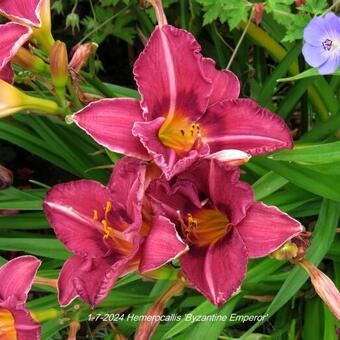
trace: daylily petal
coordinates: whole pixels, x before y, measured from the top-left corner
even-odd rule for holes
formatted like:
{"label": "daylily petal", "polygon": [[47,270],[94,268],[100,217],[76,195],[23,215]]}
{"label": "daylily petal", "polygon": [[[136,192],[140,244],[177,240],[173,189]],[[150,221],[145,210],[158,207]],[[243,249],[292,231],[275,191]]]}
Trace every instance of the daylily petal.
{"label": "daylily petal", "polygon": [[169,25],[165,25],[161,28],[157,27],[153,32],[144,50],[137,60],[134,66],[134,73],[139,91],[142,95],[141,105],[146,119],[152,120],[160,116],[174,115],[180,113],[196,121],[206,109],[212,88],[211,82],[204,74],[202,57],[200,53],[200,47],[193,36],[188,32]]}
{"label": "daylily petal", "polygon": [[250,258],[254,258],[266,256],[273,252],[281,246],[288,240],[299,234],[303,229],[302,225],[296,220],[290,217],[286,214],[282,212],[277,208],[273,206],[268,206],[260,202],[255,202],[248,210],[245,218],[236,227],[242,238],[247,248]]}
{"label": "daylily petal", "polygon": [[10,22],[0,26],[0,34],[1,38],[0,47],[0,70],[2,70],[12,59],[15,55],[19,49],[28,39],[32,32],[30,28],[14,23]]}
{"label": "daylily petal", "polygon": [[[126,270],[132,257],[127,256],[123,257],[118,257],[110,255],[99,259],[82,258],[78,256],[72,258],[66,262],[62,270],[59,280],[59,300],[62,305],[68,305],[75,297],[75,291],[77,296],[79,295],[84,302],[89,304],[93,307],[99,304],[102,300],[106,298],[116,281]],[[74,290],[70,288],[66,285],[73,285]]]}
{"label": "daylily petal", "polygon": [[244,151],[252,155],[262,154],[272,152],[281,149],[292,147],[292,138],[289,130],[285,123],[280,117],[261,107],[253,101],[249,99],[240,99],[220,102],[210,107],[199,122],[203,138],[203,142],[208,144],[210,148],[210,152],[214,153],[224,149],[236,149]]}
{"label": "daylily petal", "polygon": [[40,26],[40,9],[44,0],[28,0],[30,1],[24,0],[2,0],[0,3],[0,13],[7,17],[11,20],[21,23],[38,27]]}
{"label": "daylily petal", "polygon": [[106,147],[112,151],[121,153],[143,159],[151,159],[147,153],[138,139],[132,135],[132,129],[134,122],[142,120],[140,105],[138,101],[134,99],[129,99],[117,98],[115,99],[104,99],[91,103],[83,109],[73,115],[73,121],[97,142]]}
{"label": "daylily petal", "polygon": [[80,256],[75,255],[70,258],[64,263],[59,275],[58,282],[58,298],[59,304],[63,307],[69,305],[78,295],[72,282],[73,278],[76,273],[81,267],[86,260]]}
{"label": "daylily petal", "polygon": [[208,106],[211,106],[218,102],[225,100],[238,99],[240,92],[240,84],[238,79],[236,75],[228,70],[224,70],[220,71],[215,68],[215,62],[211,59],[205,57],[204,62],[205,72],[208,77],[212,79],[213,83],[213,89],[211,94],[209,98],[209,102]]}
{"label": "daylily petal", "polygon": [[199,158],[209,154],[209,147],[205,144],[197,150],[194,149],[190,151],[182,158],[179,157],[173,149],[165,147],[161,142],[158,136],[158,132],[165,119],[163,117],[159,117],[154,120],[147,122],[135,122],[133,129],[133,134],[139,137],[141,142],[153,158],[154,161],[163,172],[166,178],[169,179],[188,168]]}
{"label": "daylily petal", "polygon": [[163,216],[157,216],[153,218],[149,234],[147,236],[142,246],[141,261],[139,268],[141,273],[156,269],[180,256],[184,252],[190,248],[186,245],[182,240],[178,233],[177,233],[175,225],[167,218]]}
{"label": "daylily petal", "polygon": [[119,203],[124,210],[124,214],[127,214],[128,217],[132,219],[134,218],[135,207],[141,207],[144,195],[144,187],[146,168],[146,164],[142,161],[134,158],[124,157],[115,164],[108,186],[108,187],[111,192],[112,200],[115,204]]}
{"label": "daylily petal", "polygon": [[112,200],[108,189],[97,182],[90,180],[80,180],[63,184],[59,184],[55,186],[48,192],[43,205],[45,213],[59,240],[64,243],[67,249],[78,255],[93,257],[100,257],[105,255],[107,250],[103,242],[104,231],[100,222],[104,217],[106,202]]}
{"label": "daylily petal", "polygon": [[15,309],[11,311],[13,315],[15,321],[15,325],[17,337],[17,340],[38,340],[40,339],[41,327],[39,323],[35,321],[34,321],[29,312],[26,308],[22,307],[22,308]]}
{"label": "daylily petal", "polygon": [[151,201],[154,212],[157,214],[165,215],[174,221],[178,221],[178,212],[185,213],[196,210],[196,209],[201,207],[201,203],[197,189],[191,181],[177,181],[173,186],[169,186],[169,182],[164,179],[159,179],[151,183],[147,191],[147,194]]}
{"label": "daylily petal", "polygon": [[13,84],[14,76],[14,75],[12,67],[10,63],[9,63],[3,67],[0,71],[0,79],[1,79],[10,84]]}
{"label": "daylily petal", "polygon": [[32,286],[33,280],[40,265],[42,262],[33,256],[24,256],[18,257],[8,262],[0,268],[0,300],[6,300],[8,297],[13,296],[17,299],[19,303],[23,303],[27,300],[27,295]]}
{"label": "daylily petal", "polygon": [[193,286],[213,303],[218,306],[222,306],[239,288],[245,276],[247,264],[247,250],[237,230],[233,229],[228,235],[221,240],[207,247],[193,247],[186,253],[180,257],[183,274]]}
{"label": "daylily petal", "polygon": [[218,209],[226,213],[230,222],[237,225],[245,216],[254,199],[251,186],[243,182],[239,181],[240,170],[236,167],[231,167],[214,160],[201,160],[198,164],[179,176],[180,178],[184,178],[194,183],[201,195],[211,199],[214,206]]}

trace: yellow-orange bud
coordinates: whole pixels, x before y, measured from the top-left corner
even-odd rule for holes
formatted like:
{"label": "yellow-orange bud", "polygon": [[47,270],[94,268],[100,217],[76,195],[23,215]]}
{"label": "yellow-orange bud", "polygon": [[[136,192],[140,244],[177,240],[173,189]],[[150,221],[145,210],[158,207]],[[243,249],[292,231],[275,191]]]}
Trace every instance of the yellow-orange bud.
{"label": "yellow-orange bud", "polygon": [[60,41],[56,41],[52,49],[49,57],[51,70],[51,75],[53,83],[55,87],[56,92],[59,97],[64,98],[65,89],[68,79],[68,58],[67,49],[65,43]]}
{"label": "yellow-orange bud", "polygon": [[35,73],[47,73],[49,70],[49,66],[40,58],[30,52],[26,49],[24,48],[20,48],[15,56],[13,60],[14,63],[20,66],[25,69]]}

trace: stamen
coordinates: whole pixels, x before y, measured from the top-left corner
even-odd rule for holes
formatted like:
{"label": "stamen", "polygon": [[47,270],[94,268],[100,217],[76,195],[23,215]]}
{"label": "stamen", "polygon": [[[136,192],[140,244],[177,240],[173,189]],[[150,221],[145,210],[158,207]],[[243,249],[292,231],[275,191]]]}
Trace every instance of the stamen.
{"label": "stamen", "polygon": [[325,51],[328,50],[326,51],[330,51],[332,49],[333,41],[329,39],[326,39],[323,43],[322,41],[322,45]]}
{"label": "stamen", "polygon": [[98,221],[99,217],[98,216],[98,212],[95,208],[93,211],[93,219],[94,221]]}

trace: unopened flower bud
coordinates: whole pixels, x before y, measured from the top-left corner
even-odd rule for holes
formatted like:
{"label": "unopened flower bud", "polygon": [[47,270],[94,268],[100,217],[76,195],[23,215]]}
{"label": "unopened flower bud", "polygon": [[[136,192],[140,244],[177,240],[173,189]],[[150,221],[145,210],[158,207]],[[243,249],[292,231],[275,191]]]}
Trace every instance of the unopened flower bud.
{"label": "unopened flower bud", "polygon": [[253,3],[254,15],[255,22],[258,26],[261,23],[263,15],[264,9],[264,4],[262,3],[255,3],[254,5]]}
{"label": "unopened flower bud", "polygon": [[90,42],[92,43],[88,43],[80,45],[76,45],[73,50],[74,50],[74,52],[71,60],[69,64],[69,68],[74,71],[78,73],[79,73],[82,68],[86,65],[89,58],[93,53],[94,55],[96,51],[98,47],[99,46],[95,43]]}
{"label": "unopened flower bud", "polygon": [[78,32],[80,28],[79,25],[79,15],[73,12],[69,14],[68,14],[66,18],[66,28],[71,27],[73,35],[75,32],[75,28],[77,28]]}
{"label": "unopened flower bud", "polygon": [[205,158],[212,159],[214,159],[218,161],[223,162],[229,165],[234,166],[239,166],[247,162],[251,157],[250,155],[240,150],[232,149],[226,149],[209,155]]}
{"label": "unopened flower bud", "polygon": [[65,43],[60,41],[56,41],[49,56],[51,71],[52,80],[55,87],[56,94],[61,98],[64,98],[65,92],[65,87],[67,83],[68,79],[68,58],[67,49]]}
{"label": "unopened flower bud", "polygon": [[13,173],[8,169],[0,165],[0,190],[6,189],[7,188],[12,185],[13,181]]}
{"label": "unopened flower bud", "polygon": [[146,315],[147,316],[140,324],[135,336],[135,340],[147,340],[151,338],[158,325],[160,322],[160,318],[165,308],[167,302],[175,295],[179,293],[184,289],[185,285],[185,280],[180,274],[177,280],[161,295],[151,307],[147,310]]}
{"label": "unopened flower bud", "polygon": [[77,321],[72,321],[69,326],[69,329],[68,340],[76,340],[77,338],[77,334],[80,329],[81,326],[79,322]]}
{"label": "unopened flower bud", "polygon": [[41,113],[50,114],[56,114],[60,113],[60,109],[57,104],[53,101],[48,100],[35,97],[27,95],[13,86],[2,80],[0,80],[0,118],[8,116],[20,111],[29,110]]}
{"label": "unopened flower bud", "polygon": [[25,69],[35,73],[47,73],[49,70],[49,66],[40,58],[30,52],[26,49],[24,48],[20,48],[15,56],[13,60],[14,63],[20,66]]}
{"label": "unopened flower bud", "polygon": [[301,5],[305,4],[305,0],[295,0],[295,5],[296,7],[300,7]]}
{"label": "unopened flower bud", "polygon": [[335,285],[330,278],[316,267],[316,266],[305,259],[304,259],[296,263],[301,267],[309,274],[312,283],[317,293],[320,297],[327,305],[331,311],[336,317],[340,321],[340,294],[338,290]]}
{"label": "unopened flower bud", "polygon": [[295,244],[290,241],[288,241],[282,246],[269,256],[277,260],[281,261],[294,259],[298,254],[298,248]]}
{"label": "unopened flower bud", "polygon": [[51,9],[56,11],[59,15],[63,13],[63,5],[61,0],[58,0],[56,1],[52,4]]}

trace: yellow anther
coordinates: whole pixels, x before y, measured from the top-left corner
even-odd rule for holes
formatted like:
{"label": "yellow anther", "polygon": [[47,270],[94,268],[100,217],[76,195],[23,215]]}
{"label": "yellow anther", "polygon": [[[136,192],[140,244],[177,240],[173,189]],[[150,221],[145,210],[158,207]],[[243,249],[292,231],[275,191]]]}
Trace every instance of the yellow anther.
{"label": "yellow anther", "polygon": [[105,214],[109,213],[111,211],[112,207],[112,205],[110,201],[107,201],[106,204],[105,210]]}
{"label": "yellow anther", "polygon": [[98,212],[95,208],[93,211],[93,219],[94,221],[98,221],[99,217],[98,216]]}
{"label": "yellow anther", "polygon": [[108,226],[108,225],[107,221],[103,219],[101,222],[102,223],[105,234],[104,234],[103,238],[106,239],[109,237],[112,230],[112,228]]}

